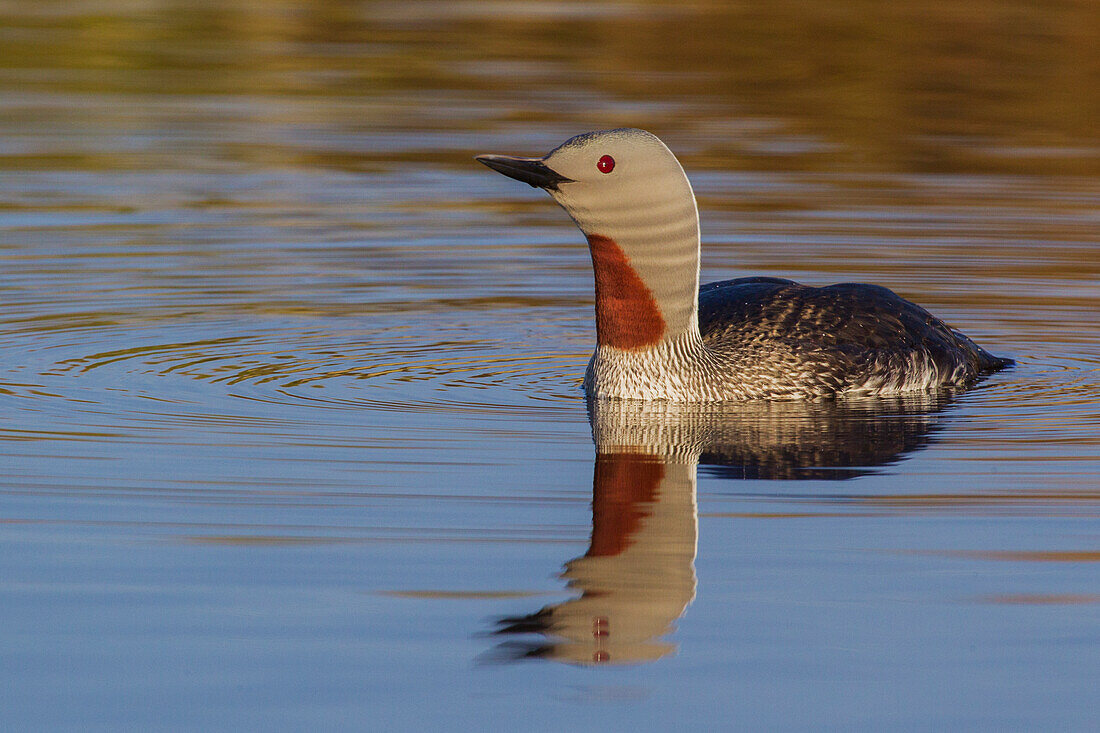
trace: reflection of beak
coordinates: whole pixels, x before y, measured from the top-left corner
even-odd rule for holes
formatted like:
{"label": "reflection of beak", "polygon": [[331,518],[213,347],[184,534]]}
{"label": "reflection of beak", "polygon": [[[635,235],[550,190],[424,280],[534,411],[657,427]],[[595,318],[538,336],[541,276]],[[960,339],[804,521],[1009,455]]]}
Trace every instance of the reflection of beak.
{"label": "reflection of beak", "polygon": [[533,187],[556,191],[559,183],[568,183],[573,181],[549,168],[541,158],[520,158],[501,155],[488,155],[476,155],[475,159],[492,169],[504,175],[528,184]]}

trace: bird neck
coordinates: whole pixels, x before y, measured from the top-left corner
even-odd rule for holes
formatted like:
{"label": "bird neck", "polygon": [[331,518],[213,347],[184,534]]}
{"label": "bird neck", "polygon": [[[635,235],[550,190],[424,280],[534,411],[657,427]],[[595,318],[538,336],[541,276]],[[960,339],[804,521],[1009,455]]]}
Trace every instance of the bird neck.
{"label": "bird neck", "polygon": [[689,206],[684,206],[678,211],[649,212],[635,209],[636,216],[629,227],[615,226],[616,237],[598,233],[587,233],[595,277],[595,300],[597,339],[599,345],[634,351],[644,351],[665,343],[698,336],[698,300],[700,251],[698,219],[693,196]]}

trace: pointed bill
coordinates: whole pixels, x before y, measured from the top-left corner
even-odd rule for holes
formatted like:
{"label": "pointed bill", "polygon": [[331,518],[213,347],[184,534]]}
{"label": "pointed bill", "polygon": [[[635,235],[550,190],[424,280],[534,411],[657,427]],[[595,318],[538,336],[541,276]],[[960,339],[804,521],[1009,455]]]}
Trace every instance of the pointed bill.
{"label": "pointed bill", "polygon": [[573,182],[571,179],[561,175],[546,165],[542,158],[523,158],[500,155],[486,154],[475,156],[475,159],[492,169],[504,175],[528,184],[533,187],[551,190],[556,190],[559,184]]}

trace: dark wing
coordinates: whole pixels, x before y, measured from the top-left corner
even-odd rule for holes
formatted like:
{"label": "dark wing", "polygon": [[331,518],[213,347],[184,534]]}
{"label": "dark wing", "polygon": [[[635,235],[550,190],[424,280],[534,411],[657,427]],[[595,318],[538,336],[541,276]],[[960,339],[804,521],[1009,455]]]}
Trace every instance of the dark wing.
{"label": "dark wing", "polygon": [[921,307],[880,286],[846,283],[816,288],[776,278],[746,278],[709,284],[700,290],[700,326],[705,342],[716,349],[765,354],[769,344],[780,345],[826,363],[837,381],[850,384],[876,369],[886,373],[911,367],[914,356],[931,361],[942,374],[958,373],[960,367],[968,377],[1006,365],[1005,361],[992,356]]}
{"label": "dark wing", "polygon": [[713,282],[700,287],[700,296],[715,290],[721,290],[753,284],[759,284],[800,285],[792,280],[781,278],[762,276],[752,276],[754,277],[739,278],[730,280]]}

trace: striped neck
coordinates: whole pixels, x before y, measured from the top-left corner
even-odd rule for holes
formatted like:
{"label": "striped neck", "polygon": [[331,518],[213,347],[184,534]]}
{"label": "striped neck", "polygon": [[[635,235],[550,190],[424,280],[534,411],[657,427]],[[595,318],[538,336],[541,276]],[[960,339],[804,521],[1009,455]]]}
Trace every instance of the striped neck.
{"label": "striped neck", "polygon": [[598,220],[589,219],[590,209],[572,206],[565,192],[560,199],[587,237],[592,259],[595,285],[597,340],[599,345],[634,351],[648,350],[662,343],[698,335],[698,302],[700,251],[698,216],[694,196],[681,170],[676,185],[651,189],[616,207],[600,207]]}

